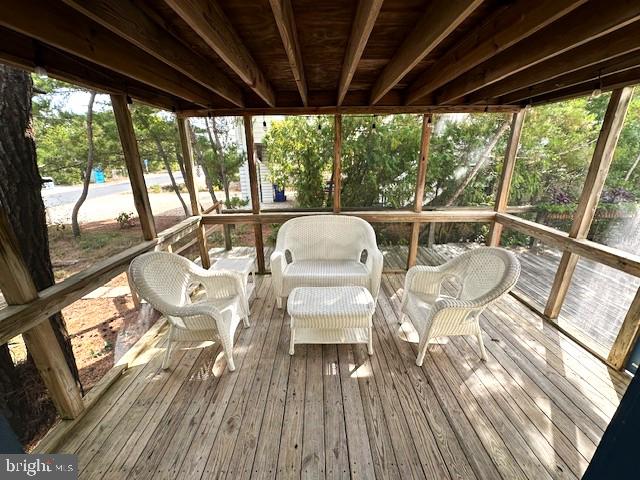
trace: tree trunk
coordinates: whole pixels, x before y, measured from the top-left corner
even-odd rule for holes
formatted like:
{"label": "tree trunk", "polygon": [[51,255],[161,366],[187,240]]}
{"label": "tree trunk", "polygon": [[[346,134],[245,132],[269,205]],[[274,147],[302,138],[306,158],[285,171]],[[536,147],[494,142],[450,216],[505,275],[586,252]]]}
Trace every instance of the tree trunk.
{"label": "tree trunk", "polygon": [[636,158],[634,162],[626,174],[624,180],[628,182],[631,177],[631,176],[640,163],[640,153]]}
{"label": "tree trunk", "polygon": [[72,222],[72,230],[74,237],[79,238],[81,233],[78,218],[79,210],[87,198],[91,174],[93,168],[94,158],[93,118],[93,108],[96,92],[91,90],[88,105],[86,123],[86,127],[88,146],[87,164],[86,167],[83,180],[83,189],[80,196],[73,208],[71,220]]}
{"label": "tree trunk", "polygon": [[[21,249],[21,253],[29,269],[37,289],[42,290],[55,283],[51,262],[44,206],[41,195],[42,181],[38,171],[31,119],[31,99],[33,87],[29,74],[0,64],[0,201],[5,209]],[[14,366],[7,345],[0,346],[0,407],[23,442],[29,441],[45,424],[49,424],[55,417],[55,410],[51,401],[47,399],[43,383],[37,372],[29,355],[25,363]],[[49,318],[71,371],[78,382],[78,371],[63,316],[59,313]]]}
{"label": "tree trunk", "polygon": [[[230,191],[229,186],[230,182],[226,174],[226,170],[224,160],[224,154],[214,117],[211,120],[211,128],[209,125],[207,118],[205,118],[205,122],[210,144],[213,150],[218,152],[220,164],[220,176],[225,196],[225,202],[228,207],[230,204]],[[215,138],[215,145],[210,131],[213,130],[213,134]]]}
{"label": "tree trunk", "polygon": [[184,211],[185,217],[189,217],[191,215],[190,211],[181,195],[179,187],[176,182],[172,171],[171,164],[162,145],[161,140],[156,136],[154,136],[153,139],[157,147],[158,153],[162,160],[169,175],[172,187],[177,196],[178,197]]}
{"label": "tree trunk", "polygon": [[471,169],[444,206],[448,207],[452,206],[461,195],[469,184],[476,176],[485,165],[500,138],[509,127],[509,123],[505,122],[500,127],[494,134],[482,153],[475,166]]}
{"label": "tree trunk", "polygon": [[[209,195],[211,195],[211,201],[215,204],[218,200],[216,193],[213,187],[213,182],[211,178],[211,173],[202,153],[196,146],[195,148],[198,153],[196,156],[199,165],[201,166],[204,173],[204,180],[207,185],[207,190],[209,190]],[[197,144],[196,133],[194,132],[192,126],[191,133],[192,142],[195,146]],[[207,131],[209,128],[207,125]]]}

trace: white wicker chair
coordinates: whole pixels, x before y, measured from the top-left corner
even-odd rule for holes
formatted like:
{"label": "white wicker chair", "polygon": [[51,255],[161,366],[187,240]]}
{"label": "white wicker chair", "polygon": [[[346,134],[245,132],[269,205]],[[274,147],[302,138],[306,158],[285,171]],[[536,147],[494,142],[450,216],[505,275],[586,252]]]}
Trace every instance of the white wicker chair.
{"label": "white wicker chair", "polygon": [[[413,266],[406,274],[401,310],[411,321],[418,333],[420,341],[416,364],[421,367],[430,340],[440,336],[474,335],[479,343],[482,359],[486,361],[486,355],[479,323],[480,314],[486,307],[513,288],[520,274],[520,264],[514,254],[503,249],[492,247],[480,247],[469,251],[439,266]],[[452,281],[457,291],[454,297],[441,295],[441,286],[446,279]]]}
{"label": "white wicker chair", "polygon": [[[178,341],[198,341],[217,340],[221,342],[230,372],[235,370],[232,350],[235,331],[241,319],[248,328],[249,305],[245,295],[241,276],[235,272],[225,271],[207,271],[185,258],[168,252],[149,252],[134,259],[129,268],[130,276],[141,297],[168,318],[170,327],[162,368],[168,368],[172,343]],[[203,300],[192,303],[190,293],[193,287],[201,284],[205,290],[206,296]]]}
{"label": "white wicker chair", "polygon": [[284,223],[279,230],[275,249],[271,256],[271,270],[278,308],[282,308],[283,299],[296,287],[311,287],[362,286],[367,288],[375,300],[379,292],[383,260],[382,254],[377,247],[375,233],[370,224],[360,218],[344,215],[317,215],[294,218]]}

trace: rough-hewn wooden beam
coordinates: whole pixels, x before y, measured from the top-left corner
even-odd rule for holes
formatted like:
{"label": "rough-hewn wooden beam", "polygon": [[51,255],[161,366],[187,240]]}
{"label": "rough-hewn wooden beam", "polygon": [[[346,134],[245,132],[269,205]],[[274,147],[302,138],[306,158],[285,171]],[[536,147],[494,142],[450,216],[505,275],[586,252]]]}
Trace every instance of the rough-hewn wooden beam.
{"label": "rough-hewn wooden beam", "polygon": [[323,115],[348,114],[360,115],[377,114],[381,115],[406,113],[411,114],[440,113],[470,113],[474,112],[491,113],[511,113],[519,111],[521,107],[517,105],[476,105],[414,106],[405,106],[401,105],[391,106],[373,105],[375,106],[352,106],[290,107],[260,108],[230,109],[213,109],[185,110],[177,112],[180,117],[243,116],[248,114],[253,116],[262,115]]}
{"label": "rough-hewn wooden beam", "polygon": [[102,93],[128,94],[133,98],[142,103],[165,110],[180,109],[180,105],[194,105],[135,80],[78,57],[46,45],[18,32],[11,31],[4,27],[0,27],[0,62],[33,72],[37,66],[45,67],[49,77],[75,84]]}
{"label": "rough-hewn wooden beam", "polygon": [[334,148],[333,171],[333,212],[338,214],[341,210],[341,200],[342,178],[342,116],[338,114],[334,116]]}
{"label": "rough-hewn wooden beam", "polygon": [[236,32],[220,6],[215,0],[165,0],[165,3],[175,11],[239,77],[271,107],[275,106],[275,95],[272,88],[241,39]]}
{"label": "rough-hewn wooden beam", "polygon": [[[422,212],[424,199],[425,186],[429,152],[430,141],[432,130],[432,114],[423,115],[420,150],[420,155],[418,160],[414,202],[414,212]],[[407,270],[416,264],[420,226],[419,221],[412,224],[407,263]]]}
{"label": "rough-hewn wooden beam", "polygon": [[500,81],[527,68],[624,27],[640,19],[640,2],[629,0],[614,2],[607,0],[592,0],[548,26],[486,61],[439,89],[434,96],[437,104],[449,103],[493,83]]}
{"label": "rough-hewn wooden beam", "polygon": [[481,0],[435,0],[430,2],[422,17],[384,69],[375,84],[371,92],[370,103],[375,104],[427,55],[467,18],[482,2]]}
{"label": "rough-hewn wooden beam", "polygon": [[527,0],[512,3],[492,14],[489,18],[443,55],[408,87],[406,102],[412,104],[474,67],[548,25],[586,2],[587,0]]}
{"label": "rough-hewn wooden beam", "polygon": [[621,370],[625,367],[634,348],[640,336],[640,288],[636,294],[624,319],[617,336],[612,346],[608,356],[608,363],[617,369]]}
{"label": "rough-hewn wooden beam", "polygon": [[[23,337],[28,350],[47,388],[49,394],[62,418],[73,419],[83,411],[84,407],[79,388],[68,366],[63,352],[59,344],[51,324],[47,322],[43,322],[24,332]],[[38,293],[28,268],[21,255],[17,240],[3,206],[0,205],[0,272],[0,288],[8,305],[16,305],[25,304],[37,299]]]}
{"label": "rough-hewn wooden beam", "polygon": [[551,79],[508,94],[503,96],[499,97],[501,102],[514,103],[528,103],[529,99],[544,95],[591,81],[596,83],[600,80],[611,75],[620,74],[626,71],[640,68],[640,56],[636,50],[632,52],[594,65],[586,67],[564,75],[560,75]]}
{"label": "rough-hewn wooden beam", "polygon": [[640,67],[636,67],[597,78],[596,79],[554,91],[532,98],[527,101],[527,105],[540,105],[580,97],[591,94],[596,90],[607,91],[640,84]]}
{"label": "rough-hewn wooden beam", "polygon": [[214,95],[209,90],[150,55],[66,5],[58,2],[49,2],[45,0],[25,0],[18,3],[5,0],[0,0],[0,25],[27,35],[77,56],[110,69],[171,94],[205,107],[218,103]]}
{"label": "rough-hewn wooden beam", "polygon": [[[252,119],[251,115],[245,115],[243,118],[246,145],[251,197],[252,212],[255,214],[260,214],[260,202],[258,180],[256,159],[255,159],[253,130]],[[257,264],[259,273],[264,274],[265,270],[264,245],[261,224],[254,224],[254,232]]]}
{"label": "rough-hewn wooden beam", "polygon": [[374,25],[383,2],[383,0],[359,0],[358,5],[344,59],[338,88],[337,105],[341,105],[347,92]]}
{"label": "rough-hewn wooden beam", "polygon": [[[526,111],[524,109],[517,113],[514,113],[512,118],[510,136],[508,141],[497,191],[494,208],[497,213],[506,213],[514,169]],[[491,224],[487,246],[499,246],[503,228],[501,224],[495,221]]]}
{"label": "rough-hewn wooden beam", "polygon": [[[194,168],[193,151],[191,141],[191,133],[188,119],[178,117],[177,121],[181,147],[185,170],[185,181],[189,194],[192,215],[199,215],[201,211],[198,199],[198,191],[194,176]],[[200,251],[201,263],[204,268],[210,268],[210,259],[207,246],[207,240],[204,225],[199,224],[197,231],[198,246]]]}
{"label": "rough-hewn wooden beam", "polygon": [[271,8],[286,52],[303,105],[307,107],[308,103],[307,85],[304,70],[304,65],[300,48],[293,10],[290,0],[270,0]]}
{"label": "rough-hewn wooden beam", "polygon": [[118,131],[133,193],[134,201],[145,240],[149,240],[156,237],[156,230],[155,223],[149,200],[144,174],[130,112],[128,106],[126,96],[122,95],[111,95],[111,101]]}
{"label": "rough-hewn wooden beam", "polygon": [[244,106],[241,89],[209,61],[199,56],[173,37],[159,25],[154,22],[141,8],[138,2],[131,0],[62,0],[66,3],[109,30],[124,38],[141,49],[196,81],[208,89],[224,98],[233,104],[240,107]]}
{"label": "rough-hewn wooden beam", "polygon": [[[520,89],[524,86],[530,86],[591,66],[596,65],[605,61],[633,52],[637,53],[640,49],[640,21],[600,38],[592,41],[547,60],[536,65],[479,90],[467,96],[464,102],[473,103],[482,103],[499,96],[505,95]],[[640,65],[640,59],[635,63]]]}
{"label": "rough-hewn wooden beam", "polygon": [[[573,221],[569,234],[569,238],[582,239],[586,238],[594,217],[595,213],[610,166],[618,139],[623,127],[624,121],[633,92],[633,88],[629,87],[613,91],[608,105],[600,132],[578,204],[573,216]],[[557,318],[564,303],[579,256],[574,253],[565,251],[559,264],[544,312],[550,318]]]}

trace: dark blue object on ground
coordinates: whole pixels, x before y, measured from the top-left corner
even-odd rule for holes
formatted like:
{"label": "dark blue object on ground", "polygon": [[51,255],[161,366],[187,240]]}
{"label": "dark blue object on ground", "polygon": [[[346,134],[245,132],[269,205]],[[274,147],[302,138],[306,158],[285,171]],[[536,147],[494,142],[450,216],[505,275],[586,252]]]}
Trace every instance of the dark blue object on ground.
{"label": "dark blue object on ground", "polygon": [[277,202],[284,202],[286,201],[286,197],[284,188],[280,189],[277,185],[273,184],[274,194],[274,201]]}

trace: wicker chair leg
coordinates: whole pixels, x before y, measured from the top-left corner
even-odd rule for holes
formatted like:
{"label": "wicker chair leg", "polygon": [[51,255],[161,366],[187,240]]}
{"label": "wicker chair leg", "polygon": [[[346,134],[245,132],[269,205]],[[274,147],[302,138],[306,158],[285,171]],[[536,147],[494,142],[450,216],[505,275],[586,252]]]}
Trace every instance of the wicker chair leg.
{"label": "wicker chair leg", "polygon": [[231,372],[235,371],[236,368],[235,365],[232,353],[229,351],[225,351],[225,355],[227,362],[228,366],[228,370]]}
{"label": "wicker chair leg", "polygon": [[372,337],[373,335],[372,330],[371,326],[368,330],[369,335],[368,342],[368,353],[369,355],[373,355],[373,341]]}
{"label": "wicker chair leg", "polygon": [[165,350],[165,354],[163,359],[162,368],[164,370],[168,369],[171,352],[172,343],[173,335],[173,329],[174,328],[170,327],[167,339],[167,344]]}
{"label": "wicker chair leg", "polygon": [[283,298],[278,296],[276,299],[277,304],[277,308],[281,310],[283,307]]}
{"label": "wicker chair leg", "polygon": [[250,324],[248,315],[244,317],[243,318],[243,324],[245,328],[251,327],[250,326]]}
{"label": "wicker chair leg", "polygon": [[422,366],[424,358],[426,354],[427,349],[429,342],[429,338],[425,339],[424,343],[421,342],[419,346],[418,354],[416,360],[416,365],[420,367]]}
{"label": "wicker chair leg", "polygon": [[482,336],[482,332],[478,331],[476,335],[476,337],[480,347],[481,357],[482,361],[485,362],[487,361],[487,356]]}

